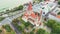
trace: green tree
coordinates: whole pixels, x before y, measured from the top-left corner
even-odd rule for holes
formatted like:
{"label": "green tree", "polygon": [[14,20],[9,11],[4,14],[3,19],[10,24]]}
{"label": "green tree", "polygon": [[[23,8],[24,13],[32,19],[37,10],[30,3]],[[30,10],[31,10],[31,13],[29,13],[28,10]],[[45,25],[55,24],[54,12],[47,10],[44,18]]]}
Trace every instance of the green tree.
{"label": "green tree", "polygon": [[60,24],[56,23],[53,25],[52,31],[53,33],[60,34]]}
{"label": "green tree", "polygon": [[60,5],[60,0],[58,0],[58,4]]}
{"label": "green tree", "polygon": [[48,20],[47,26],[51,27],[52,31],[51,30],[51,34],[60,34],[60,22],[58,22],[54,20]]}
{"label": "green tree", "polygon": [[9,25],[6,25],[4,26],[7,32],[11,32],[12,29],[11,28]]}
{"label": "green tree", "polygon": [[23,5],[21,5],[17,7],[15,11],[19,10],[23,10]]}
{"label": "green tree", "polygon": [[52,28],[52,26],[57,22],[54,20],[48,20],[47,22],[47,26]]}
{"label": "green tree", "polygon": [[34,34],[34,31],[31,31],[30,34]]}
{"label": "green tree", "polygon": [[46,31],[42,29],[38,29],[37,33],[35,34],[46,34]]}
{"label": "green tree", "polygon": [[0,34],[2,31],[3,30],[0,30]]}
{"label": "green tree", "polygon": [[58,15],[60,15],[60,12],[58,12]]}

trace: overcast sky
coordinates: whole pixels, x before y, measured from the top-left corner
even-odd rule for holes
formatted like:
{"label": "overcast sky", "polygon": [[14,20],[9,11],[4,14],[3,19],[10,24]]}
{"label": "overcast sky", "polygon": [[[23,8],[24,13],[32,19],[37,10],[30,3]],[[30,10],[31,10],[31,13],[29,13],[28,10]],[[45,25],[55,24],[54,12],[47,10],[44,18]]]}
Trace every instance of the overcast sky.
{"label": "overcast sky", "polygon": [[11,7],[9,8],[17,6],[21,4],[27,3],[28,2],[33,0],[0,0],[0,9],[4,8],[8,7],[6,8]]}

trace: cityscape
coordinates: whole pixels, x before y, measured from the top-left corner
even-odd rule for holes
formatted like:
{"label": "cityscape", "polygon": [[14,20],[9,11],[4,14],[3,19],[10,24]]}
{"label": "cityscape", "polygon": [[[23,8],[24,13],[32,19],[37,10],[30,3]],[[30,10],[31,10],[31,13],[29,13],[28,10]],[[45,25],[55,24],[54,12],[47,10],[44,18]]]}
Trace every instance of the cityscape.
{"label": "cityscape", "polygon": [[[12,1],[10,0],[6,0],[8,1],[4,0],[1,0],[0,5],[0,34],[60,34],[60,0],[15,0],[17,1],[13,0]],[[4,2],[6,3],[3,3]]]}

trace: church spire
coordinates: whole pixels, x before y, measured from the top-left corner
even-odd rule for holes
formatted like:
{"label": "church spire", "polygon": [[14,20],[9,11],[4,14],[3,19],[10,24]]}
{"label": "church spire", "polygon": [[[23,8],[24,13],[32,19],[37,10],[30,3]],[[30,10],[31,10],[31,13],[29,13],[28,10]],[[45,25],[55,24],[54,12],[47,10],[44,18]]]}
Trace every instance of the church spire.
{"label": "church spire", "polygon": [[28,10],[32,10],[32,3],[30,1],[28,8]]}

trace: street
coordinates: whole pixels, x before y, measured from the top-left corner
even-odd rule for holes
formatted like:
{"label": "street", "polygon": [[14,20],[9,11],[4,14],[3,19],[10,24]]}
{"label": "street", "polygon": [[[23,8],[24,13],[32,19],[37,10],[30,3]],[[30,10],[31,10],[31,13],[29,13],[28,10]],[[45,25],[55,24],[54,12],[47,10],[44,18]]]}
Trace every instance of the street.
{"label": "street", "polygon": [[[13,30],[15,30],[16,34],[21,34],[20,32],[18,32],[17,28],[13,24],[11,24],[12,20],[18,17],[20,17],[24,12],[21,11],[21,12],[18,12],[18,14],[14,15],[13,16],[7,17],[3,21],[0,22],[0,26],[4,25],[9,24]],[[22,12],[22,13],[21,13]]]}

